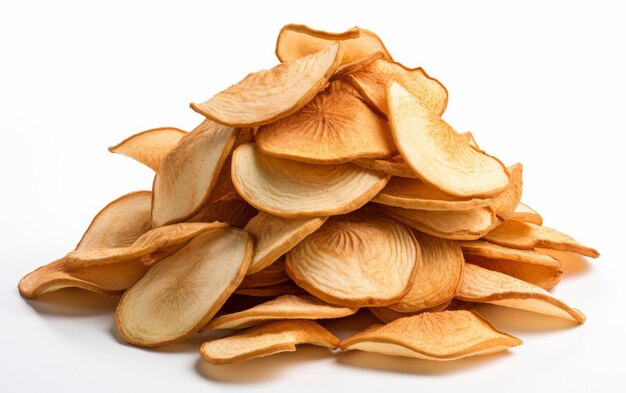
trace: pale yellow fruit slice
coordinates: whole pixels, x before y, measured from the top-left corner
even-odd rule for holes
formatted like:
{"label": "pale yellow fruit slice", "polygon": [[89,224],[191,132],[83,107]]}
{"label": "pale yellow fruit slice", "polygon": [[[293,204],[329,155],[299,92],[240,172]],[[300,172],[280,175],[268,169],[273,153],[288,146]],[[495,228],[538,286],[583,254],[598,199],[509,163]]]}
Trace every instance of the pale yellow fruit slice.
{"label": "pale yellow fruit slice", "polygon": [[239,194],[247,201],[258,209],[274,215],[289,218],[316,217],[343,214],[356,210],[367,202],[383,188],[389,177],[382,173],[365,169],[349,163],[334,165],[316,165],[277,158],[262,154],[253,144],[243,144],[233,154],[232,180]]}
{"label": "pale yellow fruit slice", "polygon": [[502,246],[484,241],[463,241],[458,243],[461,247],[466,261],[490,270],[494,270],[522,280],[543,288],[548,289],[554,287],[560,280],[560,262],[556,259],[549,255],[532,250],[521,250]]}
{"label": "pale yellow fruit slice", "polygon": [[203,103],[197,104],[191,104],[192,109],[221,124],[239,127],[253,127],[272,122],[296,112],[307,103],[319,92],[324,89],[329,79],[337,68],[342,58],[342,53],[340,45],[336,43],[316,52],[307,55],[287,63],[280,64],[268,70],[263,70],[250,74],[236,84],[231,86]]}
{"label": "pale yellow fruit slice", "polygon": [[556,230],[551,228],[518,221],[507,220],[496,228],[484,236],[484,239],[493,243],[508,247],[520,249],[527,249],[542,248],[573,252],[593,258],[599,257],[598,251],[592,248],[582,245],[569,236]]}
{"label": "pale yellow fruit slice", "polygon": [[400,84],[394,81],[387,86],[387,95],[389,119],[395,143],[402,157],[410,168],[414,170],[422,179],[449,194],[465,197],[492,196],[502,192],[509,182],[509,177],[503,164],[495,158],[479,152],[470,146],[466,138],[460,135],[438,116],[427,108]]}
{"label": "pale yellow fruit slice", "polygon": [[176,128],[166,127],[164,128],[158,128],[147,130],[131,136],[116,145],[109,147],[110,152],[124,155],[133,159],[147,166],[155,171],[158,171],[162,161],[171,148],[177,144],[188,132]]}
{"label": "pale yellow fruit slice", "polygon": [[541,226],[543,223],[543,219],[541,215],[536,211],[524,203],[520,202],[513,212],[508,218],[509,220],[525,222]]}
{"label": "pale yellow fruit slice", "polygon": [[420,247],[421,261],[417,268],[417,272],[414,276],[412,285],[408,293],[397,302],[388,306],[389,308],[399,312],[414,312],[433,308],[451,301],[454,297],[461,282],[464,264],[463,252],[456,242],[431,236],[415,231],[414,235]]}
{"label": "pale yellow fruit slice", "polygon": [[122,338],[129,343],[140,346],[152,347],[182,340],[200,330],[212,318],[243,279],[252,255],[252,240],[243,229],[226,226],[212,229],[196,237],[175,253],[162,260],[154,266],[134,285],[125,293],[118,306],[116,313],[116,324]]}
{"label": "pale yellow fruit slice", "polygon": [[200,349],[201,357],[206,361],[213,364],[229,364],[241,362],[255,358],[268,356],[280,352],[291,352],[296,350],[296,345],[305,344],[311,344],[335,350],[339,344],[339,339],[314,321],[300,320],[286,320],[273,322],[260,326],[256,326],[234,335],[219,339],[205,342]]}
{"label": "pale yellow fruit slice", "polygon": [[327,217],[321,217],[293,219],[279,217],[263,212],[261,212],[249,221],[245,229],[255,240],[255,244],[253,258],[247,274],[252,274],[261,271],[278,259],[307,236],[315,231],[325,222]]}
{"label": "pale yellow fruit slice", "polygon": [[238,288],[244,289],[266,287],[282,283],[290,280],[290,279],[285,270],[284,265],[284,258],[280,258],[261,270],[253,274],[248,274],[240,284]]}
{"label": "pale yellow fruit slice", "polygon": [[507,307],[520,309],[571,320],[582,324],[586,318],[579,310],[570,307],[562,301],[554,297],[544,289],[499,272],[493,271],[468,263],[465,267],[461,286],[456,296],[459,299],[472,302],[488,303]]}
{"label": "pale yellow fruit slice", "polygon": [[458,310],[429,313],[398,319],[386,325],[375,325],[342,341],[339,346],[343,351],[352,350],[359,350],[380,353],[388,355],[410,357],[431,360],[445,361],[458,359],[470,356],[483,355],[499,352],[519,345],[523,342],[515,337],[499,331],[477,313],[473,311]]}
{"label": "pale yellow fruit slice", "polygon": [[387,122],[371,110],[359,97],[353,87],[341,80],[337,80],[296,113],[269,124],[260,127],[256,135],[256,142],[260,151],[273,156],[305,162],[326,164],[333,163],[344,163],[359,158],[387,158],[397,153]]}
{"label": "pale yellow fruit slice", "polygon": [[332,217],[319,229],[301,242],[287,253],[285,267],[288,274],[296,284],[317,297],[330,303],[351,307],[385,306],[394,303],[407,294],[420,263],[419,245],[408,227],[389,219],[354,214],[337,217]]}
{"label": "pale yellow fruit slice", "polygon": [[241,329],[275,320],[292,319],[329,319],[340,318],[354,314],[358,310],[355,308],[350,308],[332,305],[327,303],[312,296],[304,295],[299,296],[289,295],[284,295],[275,299],[243,311],[231,314],[223,315],[212,320],[206,327],[208,329]]}
{"label": "pale yellow fruit slice", "polygon": [[238,295],[243,295],[255,297],[275,297],[285,295],[305,295],[308,293],[306,291],[298,286],[291,280],[276,284],[267,286],[252,288],[237,288],[234,293]]}
{"label": "pale yellow fruit slice", "polygon": [[393,309],[389,307],[372,307],[368,308],[373,315],[381,321],[385,323],[388,323],[398,319],[415,315],[426,312],[437,312],[446,310],[448,306],[452,303],[452,299],[444,303],[431,308],[417,311],[409,312],[400,312]]}

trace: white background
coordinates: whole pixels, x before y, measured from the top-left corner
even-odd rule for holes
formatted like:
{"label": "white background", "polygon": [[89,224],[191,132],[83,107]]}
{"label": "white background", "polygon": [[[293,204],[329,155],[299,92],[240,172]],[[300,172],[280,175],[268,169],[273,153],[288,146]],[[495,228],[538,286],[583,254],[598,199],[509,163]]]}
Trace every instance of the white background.
{"label": "white background", "polygon": [[[132,2],[4,1],[0,5],[0,243],[0,391],[110,392],[141,391],[298,391],[304,388],[349,391],[583,391],[624,391],[625,350],[624,283],[626,276],[623,203],[626,66],[624,59],[625,15],[618,2],[405,2],[383,1],[235,2]],[[568,256],[562,282],[553,292],[587,314],[588,321],[583,327],[524,312],[484,306],[479,308],[498,327],[523,338],[525,344],[504,354],[442,364],[361,353],[331,355],[325,350],[303,346],[300,350],[234,366],[211,366],[200,361],[197,351],[203,337],[157,350],[141,350],[119,343],[112,318],[117,299],[70,289],[29,302],[20,298],[15,287],[21,275],[72,250],[94,214],[108,202],[129,191],[151,188],[152,172],[131,160],[108,153],[106,148],[131,134],[154,127],[175,126],[189,130],[202,119],[188,108],[188,102],[202,101],[251,72],[274,65],[274,38],[284,23],[305,23],[319,29],[341,31],[357,24],[379,33],[396,59],[411,67],[421,66],[446,85],[451,95],[445,119],[459,131],[472,130],[482,148],[510,163],[523,162],[525,179],[524,200],[542,213],[547,223],[602,251],[602,258],[592,261]],[[343,336],[374,321],[366,312],[330,327]]]}

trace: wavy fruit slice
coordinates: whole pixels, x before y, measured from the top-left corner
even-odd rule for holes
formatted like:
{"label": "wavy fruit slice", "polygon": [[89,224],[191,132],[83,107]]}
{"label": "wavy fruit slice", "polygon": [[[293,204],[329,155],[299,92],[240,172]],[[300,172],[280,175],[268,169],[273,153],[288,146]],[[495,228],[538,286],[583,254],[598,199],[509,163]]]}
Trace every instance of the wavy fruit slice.
{"label": "wavy fruit slice", "polygon": [[398,319],[386,325],[375,325],[363,331],[345,339],[340,344],[340,348],[344,351],[355,349],[389,355],[409,357],[431,360],[445,361],[458,359],[470,356],[490,354],[502,351],[519,345],[523,342],[515,337],[499,331],[477,313],[473,311],[458,310],[429,313],[425,313],[415,316]]}
{"label": "wavy fruit slice", "polygon": [[319,92],[324,89],[329,79],[337,68],[342,58],[342,52],[339,44],[333,44],[319,51],[294,60],[288,63],[280,64],[268,70],[263,70],[250,74],[240,81],[201,104],[191,104],[192,109],[221,124],[239,127],[253,127],[272,122],[296,112],[307,103]]}
{"label": "wavy fruit slice", "polygon": [[543,219],[541,215],[536,211],[524,203],[520,202],[517,206],[513,212],[508,218],[509,220],[525,222],[541,226],[543,223]]}
{"label": "wavy fruit slice", "polygon": [[277,158],[265,155],[258,151],[254,144],[244,144],[237,149],[233,155],[232,180],[239,194],[252,205],[261,210],[274,215],[289,218],[315,217],[342,214],[356,210],[367,202],[382,189],[388,180],[388,176],[381,173],[365,169],[349,163],[337,165],[316,165]]}
{"label": "wavy fruit slice", "polygon": [[290,279],[285,270],[284,265],[284,258],[283,257],[261,270],[253,274],[247,275],[238,287],[244,289],[266,287],[282,283],[290,280]]}
{"label": "wavy fruit slice", "polygon": [[317,231],[310,235],[287,253],[285,267],[288,274],[296,284],[317,297],[330,303],[351,307],[372,307],[393,304],[406,295],[420,264],[419,245],[412,233],[407,227],[392,220],[354,214],[338,217],[332,217]]}
{"label": "wavy fruit slice", "polygon": [[243,279],[252,255],[252,241],[245,231],[232,227],[217,227],[198,236],[172,255],[162,260],[148,271],[145,276],[126,292],[119,303],[116,313],[116,324],[122,338],[131,344],[147,347],[153,347],[181,340],[193,334],[205,326]]}
{"label": "wavy fruit slice", "polygon": [[241,362],[255,358],[268,356],[280,352],[291,352],[296,350],[296,345],[305,344],[311,344],[335,350],[339,344],[339,339],[315,322],[303,320],[288,320],[274,322],[259,326],[253,327],[240,333],[219,339],[205,342],[200,349],[201,357],[206,361],[213,364],[229,364]]}
{"label": "wavy fruit slice", "polygon": [[162,161],[172,147],[176,145],[188,132],[176,128],[166,127],[152,129],[135,134],[129,137],[116,145],[109,147],[110,152],[124,155],[133,159],[147,166],[156,172],[158,171]]}

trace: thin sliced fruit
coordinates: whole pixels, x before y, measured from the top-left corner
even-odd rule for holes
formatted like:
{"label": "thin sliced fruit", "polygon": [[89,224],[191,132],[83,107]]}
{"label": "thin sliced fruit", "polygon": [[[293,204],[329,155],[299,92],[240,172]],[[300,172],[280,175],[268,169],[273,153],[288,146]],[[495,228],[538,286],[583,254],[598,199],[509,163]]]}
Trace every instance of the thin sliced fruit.
{"label": "thin sliced fruit", "polygon": [[384,53],[380,52],[376,52],[366,57],[360,58],[348,63],[341,64],[331,78],[331,81],[344,78],[347,75],[358,71],[362,69],[373,62],[379,59],[384,58]]}
{"label": "thin sliced fruit", "polygon": [[571,320],[580,323],[584,322],[586,318],[580,311],[570,307],[562,301],[554,297],[544,289],[499,272],[493,271],[468,263],[465,267],[462,284],[456,297],[462,300],[473,302],[488,303],[507,307],[520,309]]}
{"label": "thin sliced fruit", "polygon": [[388,323],[398,319],[415,315],[426,312],[437,312],[446,310],[448,306],[452,303],[452,299],[444,303],[431,308],[412,312],[400,312],[393,309],[389,307],[370,307],[369,309],[372,314],[377,318],[383,322]]}
{"label": "thin sliced fruit", "polygon": [[253,127],[272,122],[296,112],[307,103],[319,92],[324,89],[329,79],[337,68],[342,57],[342,52],[339,44],[333,44],[319,51],[297,59],[291,62],[278,65],[268,70],[263,70],[250,74],[236,84],[231,86],[203,103],[197,104],[191,104],[192,109],[221,124],[239,127]]}
{"label": "thin sliced fruit", "polygon": [[506,220],[513,212],[520,202],[522,194],[523,182],[522,178],[523,170],[523,166],[519,163],[506,168],[511,180],[503,192],[493,199],[490,205],[492,207],[499,219]]}
{"label": "thin sliced fruit", "polygon": [[341,80],[337,80],[296,113],[269,124],[260,127],[256,135],[257,148],[264,153],[277,157],[312,163],[344,163],[359,158],[387,158],[397,153],[387,122],[371,110],[359,97],[353,87]]}
{"label": "thin sliced fruit", "polygon": [[261,210],[274,215],[289,218],[316,217],[343,214],[356,210],[367,202],[383,188],[389,177],[381,173],[365,169],[349,163],[334,165],[316,165],[277,158],[262,154],[253,144],[245,144],[236,149],[233,155],[232,180],[239,194],[252,205]]}
{"label": "thin sliced fruit", "polygon": [[345,351],[354,349],[397,356],[412,357],[430,360],[448,361],[476,355],[484,355],[502,351],[522,344],[521,340],[511,335],[499,331],[495,328],[479,314],[473,311],[457,310],[421,314],[396,320],[386,325],[375,325],[363,331],[345,339],[340,344],[340,348]]}
{"label": "thin sliced fruit", "polygon": [[543,219],[541,215],[536,211],[524,203],[520,202],[513,212],[508,218],[509,220],[525,222],[541,226],[543,223]]}
{"label": "thin sliced fruit", "polygon": [[573,252],[593,258],[599,257],[598,251],[594,249],[581,244],[569,236],[556,230],[551,228],[518,221],[508,220],[484,236],[484,239],[493,243],[508,247],[520,249],[527,249],[542,248]]}
{"label": "thin sliced fruit", "polygon": [[481,153],[470,146],[466,138],[456,132],[436,114],[430,111],[414,96],[400,84],[394,81],[387,86],[387,97],[389,108],[389,120],[396,145],[406,163],[424,180],[450,194],[465,197],[492,196],[502,192],[509,182],[509,177],[503,164],[494,157]]}
{"label": "thin sliced fruit", "polygon": [[333,33],[311,29],[307,26],[303,25],[289,24],[282,28],[277,39],[275,53],[279,60],[284,63],[292,61],[317,52],[330,46],[336,42],[341,42],[343,49],[343,55],[341,59],[341,64],[347,64],[369,56],[374,53],[379,52],[386,58],[391,60],[391,56],[386,49],[381,39],[374,33],[358,27],[353,28],[341,33]]}
{"label": "thin sliced fruit", "polygon": [[459,243],[462,249],[466,261],[490,270],[494,270],[525,281],[537,286],[547,289],[554,287],[560,281],[560,262],[556,259],[549,255],[532,250],[521,250],[502,246],[484,241],[464,241]]}
{"label": "thin sliced fruit", "polygon": [[193,131],[187,135],[168,153],[154,179],[153,192],[152,220],[155,227],[183,221],[193,216],[207,203],[224,164],[236,140],[237,132],[234,128],[223,126],[209,120],[205,120]]}
{"label": "thin sliced fruit", "polygon": [[129,137],[116,145],[109,147],[110,152],[124,155],[133,159],[147,166],[156,172],[158,171],[162,161],[172,147],[176,145],[188,132],[176,128],[166,127],[152,129],[135,134]]}
{"label": "thin sliced fruit", "polygon": [[383,172],[393,176],[412,179],[419,179],[418,175],[405,163],[401,156],[397,155],[388,159],[369,159],[365,158],[361,159],[357,159],[353,161],[356,164],[365,168]]}
{"label": "thin sliced fruit", "polygon": [[253,274],[248,274],[241,283],[238,288],[257,288],[270,286],[282,283],[290,280],[290,279],[285,270],[284,265],[284,258],[281,258],[259,271]]}
{"label": "thin sliced fruit", "polygon": [[464,264],[463,252],[456,242],[431,236],[415,231],[414,235],[420,247],[421,260],[409,292],[396,303],[389,305],[389,308],[399,312],[414,312],[433,308],[445,304],[453,299],[461,282]]}
{"label": "thin sliced fruit", "polygon": [[255,240],[255,244],[253,258],[247,274],[252,274],[261,271],[271,264],[287,252],[307,236],[315,231],[326,221],[327,217],[321,217],[292,219],[275,216],[264,212],[261,212],[249,221],[245,229]]}
{"label": "thin sliced fruit", "polygon": [[234,293],[239,295],[243,295],[255,297],[275,297],[285,295],[304,295],[308,293],[303,289],[297,285],[291,280],[280,283],[268,286],[259,287],[253,288],[237,288]]}
{"label": "thin sliced fruit", "polygon": [[358,310],[355,308],[350,308],[332,305],[327,303],[312,296],[304,295],[300,296],[288,295],[284,295],[275,299],[243,311],[231,314],[223,315],[214,319],[207,325],[206,329],[240,329],[276,320],[291,319],[329,319],[340,318],[354,314]]}
{"label": "thin sliced fruit", "polygon": [[116,313],[116,324],[122,338],[129,343],[140,346],[151,347],[165,344],[181,340],[193,334],[208,323],[243,279],[252,255],[252,240],[244,230],[227,226],[217,227],[198,236],[175,253],[162,260],[148,271],[145,276],[125,293],[118,306]]}
{"label": "thin sliced fruit", "polygon": [[291,352],[296,350],[296,345],[305,344],[310,344],[332,349],[337,349],[340,340],[327,330],[314,321],[300,320],[286,320],[273,322],[260,326],[256,326],[234,335],[219,339],[205,342],[200,349],[201,357],[206,361],[213,364],[229,364],[241,362],[255,358],[268,356],[280,352]]}
{"label": "thin sliced fruit", "polygon": [[351,307],[373,307],[393,304],[406,295],[420,264],[420,256],[419,245],[409,228],[390,219],[354,214],[337,217],[332,217],[319,229],[301,242],[287,253],[285,267],[288,274],[296,284],[317,297],[330,303]]}

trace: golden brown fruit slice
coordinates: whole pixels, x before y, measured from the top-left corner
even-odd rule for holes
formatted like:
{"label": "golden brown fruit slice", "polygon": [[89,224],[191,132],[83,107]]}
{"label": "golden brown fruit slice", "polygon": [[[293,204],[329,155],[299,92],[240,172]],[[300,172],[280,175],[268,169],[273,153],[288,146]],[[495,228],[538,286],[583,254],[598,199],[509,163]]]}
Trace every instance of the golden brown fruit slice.
{"label": "golden brown fruit slice", "polygon": [[152,220],[155,227],[183,221],[193,216],[207,203],[224,164],[236,140],[237,132],[234,128],[223,126],[209,120],[205,120],[193,131],[184,137],[165,157],[154,179],[153,192]]}
{"label": "golden brown fruit slice", "polygon": [[332,305],[324,302],[312,296],[304,295],[299,296],[289,295],[284,295],[275,299],[243,311],[231,314],[223,315],[212,320],[206,327],[206,329],[241,329],[275,320],[290,319],[329,319],[340,318],[354,314],[358,310],[355,308],[350,308]]}
{"label": "golden brown fruit slice", "polygon": [[262,154],[253,144],[244,144],[234,151],[233,155],[232,180],[239,194],[252,205],[261,210],[274,215],[289,218],[316,217],[348,213],[361,207],[383,188],[389,177],[381,173],[365,169],[349,163],[336,165],[316,165],[277,158]]}
{"label": "golden brown fruit slice", "polygon": [[245,229],[255,240],[254,252],[252,261],[247,274],[252,274],[261,271],[278,259],[307,236],[315,231],[326,221],[327,217],[321,217],[292,219],[275,216],[264,212],[261,212],[249,221]]}
{"label": "golden brown fruit slice", "polygon": [[458,310],[419,314],[415,316],[398,319],[386,325],[375,325],[342,341],[339,345],[343,351],[355,349],[389,355],[411,357],[442,361],[453,360],[476,355],[483,355],[503,351],[508,348],[520,345],[522,341],[515,337],[499,331],[477,313],[473,311]]}
{"label": "golden brown fruit slice", "polygon": [[268,286],[259,287],[253,288],[237,288],[234,293],[238,295],[244,295],[254,297],[275,297],[285,295],[305,295],[308,293],[306,291],[298,286],[291,280],[280,283]]}
{"label": "golden brown fruit slice", "polygon": [[582,324],[586,318],[580,311],[570,307],[562,301],[554,297],[546,290],[510,276],[467,263],[465,267],[462,283],[456,297],[462,300],[474,302],[487,303],[525,310],[571,320]]}
{"label": "golden brown fruit slice", "polygon": [[162,260],[148,271],[145,276],[125,293],[118,306],[116,313],[116,324],[122,338],[129,343],[140,346],[153,347],[181,340],[193,334],[205,326],[243,279],[252,255],[252,240],[244,230],[228,226],[215,228],[196,237],[175,253]]}
{"label": "golden brown fruit slice", "polygon": [[543,223],[543,219],[541,215],[536,211],[524,203],[520,202],[513,212],[508,218],[509,220],[525,222],[541,226]]}
{"label": "golden brown fruit slice", "polygon": [[430,111],[414,96],[395,80],[387,86],[387,97],[389,108],[389,119],[396,146],[406,163],[424,180],[447,193],[463,197],[493,196],[503,191],[509,182],[509,177],[503,164],[493,157],[479,152],[470,146],[466,138],[456,132],[437,115]]}
{"label": "golden brown fruit slice", "polygon": [[340,340],[316,322],[304,320],[287,320],[273,322],[260,326],[256,326],[234,335],[219,339],[205,342],[200,349],[201,357],[206,361],[213,364],[229,364],[241,362],[255,358],[267,356],[281,352],[296,351],[296,345],[303,344],[310,344],[333,349],[337,348]]}
{"label": "golden brown fruit slice", "polygon": [[523,174],[523,168],[520,163],[507,167],[507,171],[509,175],[510,179],[509,183],[503,192],[493,199],[490,205],[492,207],[499,219],[506,220],[513,212],[520,202],[522,194],[523,182],[522,176]]}
{"label": "golden brown fruit slice", "polygon": [[459,243],[462,249],[466,261],[490,270],[494,270],[525,281],[537,286],[547,289],[554,287],[560,281],[560,262],[556,259],[549,255],[532,250],[521,250],[501,246],[484,241],[464,241]]}
{"label": "golden brown fruit slice", "polygon": [[241,283],[238,288],[244,289],[266,287],[282,283],[290,280],[290,279],[285,270],[284,265],[284,258],[281,258],[254,274],[248,274]]}
{"label": "golden brown fruit slice", "polygon": [[387,122],[372,111],[358,96],[354,88],[341,80],[337,80],[296,113],[269,124],[260,127],[256,135],[257,146],[261,152],[277,157],[312,163],[344,163],[359,158],[387,158],[397,153]]}
{"label": "golden brown fruit slice", "polygon": [[518,221],[507,220],[496,228],[484,236],[484,239],[493,243],[508,247],[520,249],[527,249],[542,248],[573,252],[593,258],[599,257],[598,251],[592,248],[582,245],[569,236],[556,230],[551,228]]}
{"label": "golden brown fruit slice", "polygon": [[277,39],[275,53],[279,60],[284,63],[293,61],[300,58],[317,52],[330,46],[336,42],[341,42],[343,49],[343,55],[341,59],[341,64],[347,64],[369,56],[377,52],[382,53],[385,58],[391,59],[391,56],[386,49],[381,39],[374,33],[365,29],[355,27],[341,33],[334,33],[316,30],[304,25],[289,24],[284,26],[281,30]]}
{"label": "golden brown fruit slice", "polygon": [[420,263],[419,245],[410,230],[401,224],[389,219],[355,214],[338,217],[331,217],[322,227],[302,241],[287,254],[285,267],[288,274],[296,284],[317,297],[330,303],[351,307],[368,307],[383,306],[395,303],[407,293]]}
{"label": "golden brown fruit slice", "polygon": [[342,52],[339,44],[333,44],[326,48],[288,63],[280,64],[268,70],[263,70],[250,74],[236,84],[231,86],[203,103],[197,104],[191,104],[192,109],[221,124],[239,127],[253,127],[272,122],[296,112],[312,99],[319,92],[324,89],[329,79],[337,68],[342,57]]}
{"label": "golden brown fruit slice", "polygon": [[331,81],[342,79],[351,73],[356,72],[362,69],[373,62],[379,59],[384,58],[384,53],[380,52],[376,52],[366,57],[360,58],[348,63],[344,63],[339,66],[336,71],[331,78]]}
{"label": "golden brown fruit slice", "polygon": [[167,127],[152,129],[135,134],[129,137],[116,145],[109,147],[110,152],[124,155],[133,159],[147,166],[157,172],[162,161],[172,147],[176,145],[188,132],[175,128]]}
{"label": "golden brown fruit slice", "polygon": [[414,312],[433,308],[447,303],[453,299],[461,282],[464,264],[463,252],[456,242],[431,236],[415,231],[414,235],[420,247],[421,253],[421,261],[417,268],[417,273],[414,277],[409,292],[396,303],[389,305],[389,308],[399,312]]}

